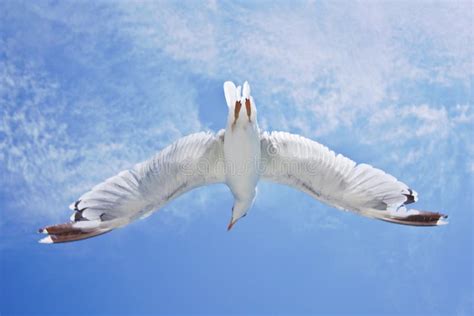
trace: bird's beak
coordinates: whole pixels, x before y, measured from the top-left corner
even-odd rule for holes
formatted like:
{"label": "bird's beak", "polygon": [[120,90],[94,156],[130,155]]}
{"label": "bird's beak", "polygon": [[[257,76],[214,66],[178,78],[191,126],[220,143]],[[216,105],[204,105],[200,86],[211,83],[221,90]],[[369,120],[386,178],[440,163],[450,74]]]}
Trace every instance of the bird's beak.
{"label": "bird's beak", "polygon": [[237,221],[234,221],[231,217],[231,220],[227,228],[227,231],[230,231],[236,222]]}

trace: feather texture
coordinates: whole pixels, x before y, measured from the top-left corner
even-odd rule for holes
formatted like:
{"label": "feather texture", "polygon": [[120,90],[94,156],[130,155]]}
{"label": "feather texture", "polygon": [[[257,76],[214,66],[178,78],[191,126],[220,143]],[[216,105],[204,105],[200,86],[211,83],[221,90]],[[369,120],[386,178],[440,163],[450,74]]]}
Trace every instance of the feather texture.
{"label": "feather texture", "polygon": [[366,164],[358,164],[340,154],[336,154],[325,146],[301,136],[283,132],[264,132],[261,136],[261,151],[262,155],[261,172],[261,179],[287,185],[302,191],[321,201],[337,208],[352,211],[362,215],[400,224],[427,226],[443,224],[446,216],[438,213],[406,209],[405,205],[415,202],[417,198],[417,193],[394,177],[378,169]]}
{"label": "feather texture", "polygon": [[190,135],[181,139],[159,152],[155,157],[136,165],[130,170],[123,171],[99,184],[83,195],[74,203],[70,207],[74,212],[71,217],[71,223],[55,225],[40,229],[40,231],[49,235],[41,242],[62,242],[83,239],[107,232],[115,228],[125,225],[138,218],[145,217],[180,195],[196,187],[225,181],[224,166],[219,161],[223,161],[223,146],[224,130],[216,134],[202,132]]}

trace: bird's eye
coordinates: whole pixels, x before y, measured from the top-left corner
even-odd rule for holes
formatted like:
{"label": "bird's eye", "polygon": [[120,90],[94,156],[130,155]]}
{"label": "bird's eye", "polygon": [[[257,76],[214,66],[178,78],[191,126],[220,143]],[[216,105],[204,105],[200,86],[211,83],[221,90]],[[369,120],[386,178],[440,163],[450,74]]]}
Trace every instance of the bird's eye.
{"label": "bird's eye", "polygon": [[243,216],[242,214],[242,218],[248,215],[247,214],[246,212]]}

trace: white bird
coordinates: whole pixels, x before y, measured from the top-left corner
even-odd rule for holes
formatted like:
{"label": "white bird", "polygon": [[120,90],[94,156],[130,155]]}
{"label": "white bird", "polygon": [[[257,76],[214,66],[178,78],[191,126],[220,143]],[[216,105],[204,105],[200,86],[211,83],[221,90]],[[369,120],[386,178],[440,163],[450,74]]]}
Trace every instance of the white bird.
{"label": "white bird", "polygon": [[250,93],[250,85],[245,81],[241,94],[241,88],[228,81],[224,83],[224,92],[229,111],[226,129],[216,133],[202,132],[183,137],[167,147],[152,158],[114,176],[97,185],[70,206],[73,211],[71,222],[45,227],[38,231],[49,235],[39,241],[43,243],[58,243],[79,240],[99,235],[125,225],[137,219],[146,217],[180,195],[194,188],[215,183],[226,183],[235,198],[228,230],[241,218],[245,216],[255,200],[257,185],[260,179],[288,185],[306,193],[314,198],[337,208],[388,222],[418,226],[433,226],[445,224],[447,216],[439,213],[407,209],[406,205],[417,201],[417,193],[391,175],[366,164],[358,164],[314,141],[301,136],[283,132],[261,132],[258,126],[256,105]]}

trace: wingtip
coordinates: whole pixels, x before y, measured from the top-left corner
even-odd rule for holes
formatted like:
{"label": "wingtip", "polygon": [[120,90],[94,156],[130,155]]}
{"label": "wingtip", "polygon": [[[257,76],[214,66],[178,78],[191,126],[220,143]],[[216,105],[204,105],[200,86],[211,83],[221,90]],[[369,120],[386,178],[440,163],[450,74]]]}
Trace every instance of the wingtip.
{"label": "wingtip", "polygon": [[44,244],[50,244],[54,243],[54,242],[51,237],[52,236],[48,236],[44,238],[43,238],[37,242]]}
{"label": "wingtip", "polygon": [[49,226],[38,229],[39,233],[47,234],[49,235],[38,242],[42,243],[61,243],[81,240],[97,236],[108,232],[123,225],[123,221],[109,221],[105,222],[97,220],[98,221],[78,222],[73,222]]}
{"label": "wingtip", "polygon": [[46,229],[42,228],[39,228],[38,231],[38,233],[42,233],[47,234],[47,233]]}
{"label": "wingtip", "polygon": [[412,209],[408,210],[404,209],[404,213],[399,215],[395,212],[391,212],[389,216],[374,216],[377,218],[385,221],[394,223],[398,224],[414,226],[440,226],[448,224],[447,220],[448,216],[444,214],[437,212],[423,211]]}
{"label": "wingtip", "polygon": [[441,215],[436,224],[438,226],[446,225],[449,224],[449,221],[447,221],[448,215],[441,214]]}

